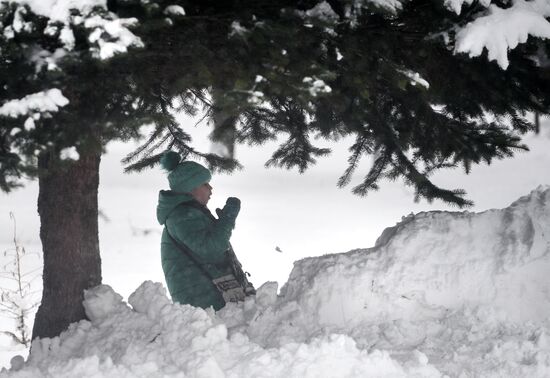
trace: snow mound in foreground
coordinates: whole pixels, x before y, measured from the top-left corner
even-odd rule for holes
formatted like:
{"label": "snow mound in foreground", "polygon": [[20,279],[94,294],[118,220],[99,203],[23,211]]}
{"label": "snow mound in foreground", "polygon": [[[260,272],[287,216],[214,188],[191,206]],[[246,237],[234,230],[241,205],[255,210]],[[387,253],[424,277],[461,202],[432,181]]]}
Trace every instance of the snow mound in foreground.
{"label": "snow mound in foreground", "polygon": [[186,305],[174,305],[166,296],[165,290],[161,284],[148,281],[142,284],[129,298],[130,307],[122,301],[122,297],[107,286],[100,286],[86,293],[85,307],[90,320],[76,323],[58,337],[34,342],[28,363],[17,371],[1,372],[0,376],[21,377],[134,377],[311,377],[324,376],[326,372],[333,376],[369,375],[395,377],[437,372],[434,368],[427,366],[425,357],[419,353],[415,361],[404,366],[391,357],[387,351],[368,351],[359,349],[350,337],[343,335],[330,335],[326,337],[313,339],[307,343],[289,343],[278,348],[267,349],[249,340],[247,336],[238,332],[228,335],[228,329],[212,311],[206,311]]}
{"label": "snow mound in foreground", "polygon": [[524,377],[549,377],[550,371],[550,187],[540,187],[507,208],[479,213],[428,212],[409,216],[393,227],[386,229],[373,248],[302,260],[296,263],[289,280],[278,296],[276,283],[265,283],[258,291],[257,296],[237,305],[230,304],[217,313],[170,302],[161,284],[146,281],[131,296],[127,305],[109,286],[100,286],[86,293],[85,306],[90,321],[77,322],[57,338],[35,341],[28,362],[1,373],[0,377],[362,377],[439,377],[443,376]]}

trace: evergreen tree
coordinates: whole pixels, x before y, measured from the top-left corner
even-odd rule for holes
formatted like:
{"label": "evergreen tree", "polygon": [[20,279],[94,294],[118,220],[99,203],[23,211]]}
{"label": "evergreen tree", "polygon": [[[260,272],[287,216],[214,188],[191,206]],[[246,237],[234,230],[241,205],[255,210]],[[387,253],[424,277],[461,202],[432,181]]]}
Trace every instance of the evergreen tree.
{"label": "evergreen tree", "polygon": [[[540,60],[547,56],[548,44],[532,37],[493,63],[493,50],[474,58],[461,54],[465,39],[460,32],[486,12],[482,3],[447,2],[464,7],[459,14],[446,8],[443,1],[422,0],[402,1],[343,0],[321,1],[169,1],[109,0],[106,7],[75,9],[66,21],[45,16],[15,2],[2,3],[0,18],[4,31],[0,41],[2,55],[0,109],[0,186],[5,192],[17,186],[21,176],[38,176],[40,186],[39,209],[44,257],[44,293],[32,336],[53,336],[84,315],[81,303],[83,290],[101,283],[101,270],[97,234],[99,163],[104,146],[111,140],[139,138],[142,124],[155,125],[144,144],[124,160],[130,172],[155,165],[166,148],[178,151],[186,158],[204,159],[213,169],[230,170],[239,167],[236,160],[194,150],[190,133],[175,121],[174,114],[182,111],[195,116],[203,111],[215,121],[213,139],[233,143],[260,144],[281,136],[287,137],[266,164],[303,171],[331,150],[313,145],[313,136],[337,143],[343,136],[354,136],[348,166],[338,184],[347,185],[361,158],[373,155],[373,164],[362,182],[352,190],[360,196],[378,188],[379,180],[400,178],[415,188],[418,198],[439,199],[462,207],[470,204],[461,189],[441,189],[428,178],[436,169],[462,166],[468,173],[471,165],[509,156],[523,147],[520,136],[535,126],[523,116],[528,112],[548,113],[550,80]],[[43,93],[54,88],[39,100],[24,96]],[[508,6],[495,0],[493,6]]]}

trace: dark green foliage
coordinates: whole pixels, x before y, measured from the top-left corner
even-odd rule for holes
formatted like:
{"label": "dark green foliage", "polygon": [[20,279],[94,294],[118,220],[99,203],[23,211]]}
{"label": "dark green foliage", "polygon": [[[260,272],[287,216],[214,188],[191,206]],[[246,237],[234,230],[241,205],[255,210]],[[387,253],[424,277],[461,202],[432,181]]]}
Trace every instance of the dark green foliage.
{"label": "dark green foliage", "polygon": [[[31,173],[36,151],[74,146],[79,149],[102,148],[109,140],[139,138],[143,125],[154,125],[153,130],[138,149],[123,160],[127,171],[137,171],[158,164],[164,150],[172,149],[185,159],[202,159],[212,168],[229,172],[240,167],[234,159],[196,151],[192,146],[191,131],[178,124],[174,116],[178,111],[214,119],[213,140],[254,145],[284,137],[266,165],[297,169],[302,172],[331,150],[312,144],[312,139],[338,143],[342,137],[353,136],[356,141],[350,149],[349,165],[337,185],[348,186],[361,158],[372,157],[372,167],[352,192],[362,196],[379,188],[379,181],[400,179],[415,188],[417,198],[438,199],[461,206],[470,205],[462,190],[439,189],[429,178],[438,169],[462,167],[467,174],[473,165],[511,156],[515,151],[527,149],[521,142],[520,135],[535,128],[524,116],[528,111],[546,115],[550,106],[550,74],[535,59],[548,51],[548,45],[532,38],[509,53],[510,67],[505,71],[484,56],[475,59],[452,53],[455,26],[466,24],[485,9],[475,1],[459,16],[444,8],[441,1],[409,0],[398,14],[368,4],[354,8],[351,0],[328,1],[334,13],[329,18],[306,12],[322,2],[318,0],[300,1],[153,1],[147,2],[109,0],[108,7],[120,17],[135,17],[140,21],[133,31],[146,45],[103,62],[90,57],[87,30],[75,28],[76,50],[61,61],[62,71],[36,70],[25,58],[24,41],[35,43],[51,52],[60,47],[55,36],[41,34],[45,22],[28,13],[38,26],[33,33],[18,35],[12,40],[1,39],[3,58],[0,83],[8,88],[0,95],[2,102],[50,87],[60,88],[71,103],[49,118],[38,119],[35,130],[21,130],[22,119],[0,118],[0,187],[8,191],[22,175]],[[186,16],[166,16],[162,10],[175,3],[184,7]],[[429,89],[410,77],[415,73],[429,83]],[[12,16],[13,10],[0,13],[4,20]],[[444,42],[444,34],[452,41]]]}

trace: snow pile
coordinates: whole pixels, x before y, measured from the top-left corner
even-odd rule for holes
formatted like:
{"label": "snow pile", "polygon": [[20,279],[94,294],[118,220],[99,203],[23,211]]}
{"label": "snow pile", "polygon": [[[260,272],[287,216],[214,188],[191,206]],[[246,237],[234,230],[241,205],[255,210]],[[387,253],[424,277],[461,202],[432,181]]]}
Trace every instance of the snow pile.
{"label": "snow pile", "polygon": [[[307,342],[313,338],[332,333],[340,333],[353,337],[360,349],[388,351],[393,358],[410,363],[419,351],[442,373],[457,376],[464,372],[476,376],[550,377],[550,276],[550,187],[540,187],[529,195],[521,198],[506,209],[474,213],[428,212],[406,217],[397,225],[384,231],[374,248],[303,260],[296,263],[290,278],[274,305],[262,307],[250,316],[243,310],[228,307],[220,313],[230,328],[234,326],[265,347],[275,347],[290,342]],[[242,320],[230,323],[240,315]]]}
{"label": "snow pile", "polygon": [[478,213],[426,212],[406,217],[394,227],[385,230],[374,248],[303,260],[296,263],[288,284],[281,290],[286,302],[296,301],[305,313],[318,314],[317,323],[323,325],[343,325],[352,326],[362,321],[377,322],[386,319],[422,319],[433,316],[434,312],[457,310],[466,307],[486,306],[502,312],[513,321],[540,321],[550,317],[550,195],[550,187],[540,187],[528,196],[521,198],[506,209]]}
{"label": "snow pile", "polygon": [[251,341],[244,334],[236,332],[229,336],[227,327],[211,312],[185,305],[173,305],[165,294],[164,289],[160,283],[144,282],[129,299],[130,307],[109,286],[101,286],[87,293],[85,302],[86,312],[91,321],[82,321],[73,325],[58,338],[34,341],[29,361],[23,367],[17,359],[11,372],[3,371],[0,376],[5,377],[177,377],[246,377],[282,377],[354,376],[367,373],[390,377],[401,377],[424,372],[437,372],[426,364],[426,359],[419,355],[416,362],[404,368],[385,351],[368,351],[359,349],[350,337],[343,335],[332,335],[311,340],[308,344],[290,343],[278,348],[266,349]]}
{"label": "snow pile", "polygon": [[258,291],[257,296],[237,305],[232,303],[217,313],[170,302],[161,284],[145,281],[129,299],[129,305],[106,285],[86,293],[85,307],[90,320],[74,324],[58,338],[35,341],[29,360],[25,364],[15,361],[12,370],[0,372],[0,377],[225,377],[412,377],[481,376],[550,377],[550,276],[550,187],[540,187],[507,208],[479,213],[426,212],[406,217],[394,227],[386,229],[373,248],[302,260],[296,263],[290,278],[278,296],[276,283],[265,283]]}

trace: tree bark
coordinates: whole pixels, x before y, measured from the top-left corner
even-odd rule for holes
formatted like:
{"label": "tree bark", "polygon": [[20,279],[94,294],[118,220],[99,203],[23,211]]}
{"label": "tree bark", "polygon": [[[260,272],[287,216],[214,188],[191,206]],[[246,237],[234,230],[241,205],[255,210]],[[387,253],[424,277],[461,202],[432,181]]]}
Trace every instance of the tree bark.
{"label": "tree bark", "polygon": [[213,103],[212,114],[212,118],[214,125],[214,129],[210,136],[211,141],[221,144],[226,149],[222,155],[227,158],[234,158],[235,145],[236,139],[236,126],[238,118],[238,115],[230,114],[227,109],[220,106],[220,99],[223,98],[223,91],[214,88],[212,91]]}
{"label": "tree bark", "polygon": [[35,319],[32,338],[55,337],[72,323],[86,318],[82,303],[84,290],[101,284],[101,263],[99,251],[98,224],[98,197],[100,152],[81,153],[78,161],[60,161],[50,155],[44,155],[39,158],[39,167],[42,172],[39,178],[38,210],[41,224],[40,233],[44,256],[43,283],[43,297]]}

